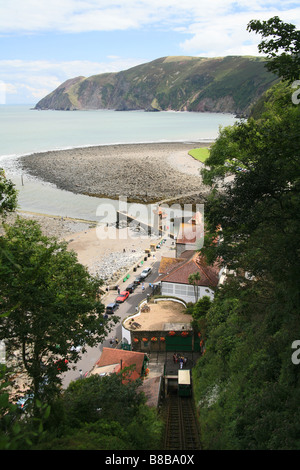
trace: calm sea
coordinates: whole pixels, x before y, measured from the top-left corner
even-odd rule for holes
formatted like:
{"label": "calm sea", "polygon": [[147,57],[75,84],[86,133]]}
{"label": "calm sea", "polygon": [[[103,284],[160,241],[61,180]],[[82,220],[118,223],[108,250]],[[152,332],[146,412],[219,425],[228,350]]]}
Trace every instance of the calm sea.
{"label": "calm sea", "polygon": [[7,174],[15,183],[19,192],[19,207],[24,210],[49,214],[92,220],[96,220],[96,210],[99,204],[99,199],[59,190],[55,186],[43,183],[26,175],[22,175],[17,166],[17,157],[35,152],[98,145],[104,145],[130,143],[170,142],[183,141],[202,142],[214,140],[218,135],[220,126],[232,125],[235,121],[234,116],[229,114],[173,112],[148,113],[140,111],[120,112],[103,110],[91,111],[42,111],[32,110],[33,106],[27,105],[14,106],[0,105],[0,166],[5,168]]}

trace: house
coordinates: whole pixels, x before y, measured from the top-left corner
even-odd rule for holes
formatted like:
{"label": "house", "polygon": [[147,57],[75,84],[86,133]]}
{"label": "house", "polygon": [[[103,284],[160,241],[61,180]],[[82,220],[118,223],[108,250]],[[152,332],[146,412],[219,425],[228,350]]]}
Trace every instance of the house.
{"label": "house", "polygon": [[89,375],[98,375],[103,376],[118,373],[128,367],[132,367],[127,376],[126,375],[122,381],[124,385],[130,381],[134,381],[140,378],[144,379],[142,384],[139,390],[145,394],[147,405],[151,407],[157,407],[159,403],[162,383],[161,378],[163,374],[163,366],[159,367],[157,364],[152,364],[149,372],[149,359],[145,352],[141,352],[107,348],[104,347],[100,359],[95,364]]}
{"label": "house", "polygon": [[183,260],[184,262],[184,258],[180,258],[168,257],[162,256],[161,259],[160,264],[158,270],[159,275],[165,274],[169,273],[172,269],[182,263]]}
{"label": "house", "polygon": [[94,367],[90,373],[90,375],[95,375],[97,374],[102,376],[107,375],[114,373],[118,373],[128,367],[132,367],[129,373],[124,382],[130,381],[134,381],[141,377],[144,373],[147,366],[148,359],[145,353],[129,351],[120,349],[113,349],[104,347],[100,359],[95,363]]}
{"label": "house", "polygon": [[[219,264],[217,262],[212,265],[208,265],[204,257],[198,252],[192,252],[190,251],[186,253],[184,251],[181,255],[180,262],[173,263],[169,262],[169,271],[160,276],[159,281],[161,285],[161,295],[178,297],[186,302],[195,302],[204,296],[214,297],[214,292],[218,285],[221,271]],[[198,272],[201,280],[195,281],[195,286],[189,282],[189,276]],[[163,267],[167,265],[166,261],[162,259],[163,263]]]}

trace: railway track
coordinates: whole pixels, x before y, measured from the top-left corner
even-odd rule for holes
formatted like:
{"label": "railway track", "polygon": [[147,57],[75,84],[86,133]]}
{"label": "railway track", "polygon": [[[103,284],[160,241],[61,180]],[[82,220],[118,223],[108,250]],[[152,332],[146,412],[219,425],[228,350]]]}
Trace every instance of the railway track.
{"label": "railway track", "polygon": [[180,397],[176,395],[170,395],[168,399],[167,408],[166,433],[165,434],[165,450],[200,450],[200,442],[197,423],[193,405],[193,401],[191,397]]}

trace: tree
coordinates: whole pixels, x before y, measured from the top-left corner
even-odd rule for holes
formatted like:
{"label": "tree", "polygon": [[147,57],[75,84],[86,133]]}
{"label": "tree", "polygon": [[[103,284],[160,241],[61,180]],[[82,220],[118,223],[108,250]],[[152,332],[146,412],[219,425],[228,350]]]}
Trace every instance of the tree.
{"label": "tree", "polygon": [[209,296],[204,296],[189,308],[188,306],[188,311],[192,316],[193,320],[192,325],[195,332],[200,332],[203,339],[206,335],[206,326],[207,322],[206,320],[206,316],[212,304],[212,302]]}
{"label": "tree", "polygon": [[[213,190],[207,202],[206,211],[208,224],[213,236],[222,235],[224,242],[217,245],[211,245],[206,248],[207,255],[219,256],[229,268],[247,271],[259,277],[270,271],[280,281],[286,280],[286,285],[295,285],[295,274],[299,262],[298,249],[299,218],[297,216],[300,208],[299,191],[300,178],[299,163],[300,143],[298,133],[300,122],[300,108],[293,106],[290,100],[290,105],[279,112],[276,105],[270,109],[258,120],[250,119],[246,122],[241,122],[230,128],[222,130],[218,140],[211,150],[207,163],[211,168],[204,170],[204,178],[213,185],[221,180],[228,171],[232,174],[232,180],[227,183],[223,182],[222,191]],[[229,160],[244,166],[245,171],[237,171],[234,166],[226,165]],[[217,225],[221,225],[221,232],[216,231]],[[279,264],[284,268],[278,270]]]}
{"label": "tree", "polygon": [[[142,380],[132,381],[128,380],[131,368],[127,368],[118,373],[105,376],[93,375],[84,379],[72,382],[60,397],[60,412],[56,420],[47,427],[47,433],[37,446],[38,449],[79,449],[86,450],[90,449],[99,450],[139,450],[159,448],[162,435],[163,424],[157,414],[157,410],[147,407],[145,395],[139,389]],[[57,403],[53,408],[54,414]]]}
{"label": "tree", "polygon": [[135,381],[123,381],[127,376],[127,371],[125,368],[122,372],[101,377],[98,375],[93,375],[86,379],[77,381],[70,384],[63,395],[68,425],[74,427],[86,422],[95,422],[101,417],[109,422],[114,421],[118,421],[124,426],[137,414],[140,406],[145,404],[145,398],[143,394],[138,392],[138,388],[141,384],[141,380]]}
{"label": "tree", "polygon": [[0,216],[5,216],[8,212],[12,212],[16,209],[17,201],[17,193],[14,185],[11,181],[6,178],[4,170],[0,168]]}
{"label": "tree", "polygon": [[188,280],[189,284],[193,285],[194,286],[194,290],[195,302],[199,301],[198,300],[198,284],[201,279],[201,276],[199,272],[194,272],[196,273],[193,273],[188,276]]}
{"label": "tree", "polygon": [[0,280],[2,301],[0,311],[2,316],[0,326],[0,339],[5,340],[7,355],[13,355],[19,369],[26,371],[28,379],[28,393],[33,393],[35,399],[51,400],[61,384],[61,373],[67,370],[70,363],[78,361],[80,354],[73,346],[82,346],[83,353],[85,345],[94,346],[103,340],[110,327],[102,314],[104,308],[98,298],[100,280],[92,277],[84,266],[78,263],[75,253],[67,251],[67,245],[54,239],[43,236],[40,227],[34,222],[18,218],[13,226],[5,226],[6,234],[1,240],[3,250],[0,254]]}
{"label": "tree", "polygon": [[[213,303],[206,315],[206,354],[202,356],[193,373],[195,396],[197,402],[203,447],[209,449],[300,449],[298,400],[300,391],[300,369],[291,362],[291,346],[300,329],[300,297],[299,289],[300,255],[298,243],[300,227],[299,211],[300,207],[300,142],[299,138],[300,108],[292,103],[290,87],[279,82],[269,93],[260,114],[222,130],[211,150],[203,178],[214,187],[206,204],[206,221],[209,241],[219,235],[223,241],[219,244],[207,243],[203,251],[208,260],[221,259],[230,272],[224,285],[216,291]],[[300,50],[292,27],[290,37],[283,36],[273,47],[274,57],[279,60],[273,61],[280,74],[284,57],[278,56],[278,48],[295,41],[295,53]],[[291,53],[285,79],[292,80],[300,74],[298,58]],[[283,22],[271,19],[267,25],[281,27]],[[265,24],[261,24],[266,35],[273,31]]]}
{"label": "tree", "polygon": [[295,25],[283,22],[278,16],[276,16],[266,21],[253,20],[249,22],[247,29],[250,31],[261,34],[263,38],[271,38],[268,40],[263,40],[258,47],[259,51],[267,54],[269,61],[267,66],[270,71],[277,73],[279,77],[290,82],[300,78],[299,74],[300,64],[300,31],[296,29]]}

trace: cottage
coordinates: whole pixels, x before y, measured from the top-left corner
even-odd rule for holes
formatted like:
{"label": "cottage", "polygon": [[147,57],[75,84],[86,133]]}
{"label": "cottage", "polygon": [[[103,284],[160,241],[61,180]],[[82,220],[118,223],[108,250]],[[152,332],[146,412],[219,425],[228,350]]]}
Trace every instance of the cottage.
{"label": "cottage", "polygon": [[[199,252],[187,252],[187,259],[185,259],[185,253],[181,254],[180,262],[172,263],[169,264],[170,268],[167,274],[162,274],[159,279],[161,286],[161,294],[165,296],[171,296],[178,297],[186,302],[195,302],[204,296],[214,297],[214,292],[219,283],[220,267],[218,263],[214,263],[214,265],[208,265],[204,257]],[[200,280],[195,280],[192,285],[190,281],[190,276],[196,273],[199,273]],[[168,264],[163,261],[163,265]]]}
{"label": "cottage", "polygon": [[147,357],[144,353],[138,352],[129,351],[120,349],[112,349],[104,347],[100,359],[95,363],[94,367],[90,373],[90,375],[108,375],[114,373],[118,373],[128,367],[132,367],[132,369],[124,381],[132,381],[136,380],[141,377],[144,373],[147,365]]}

